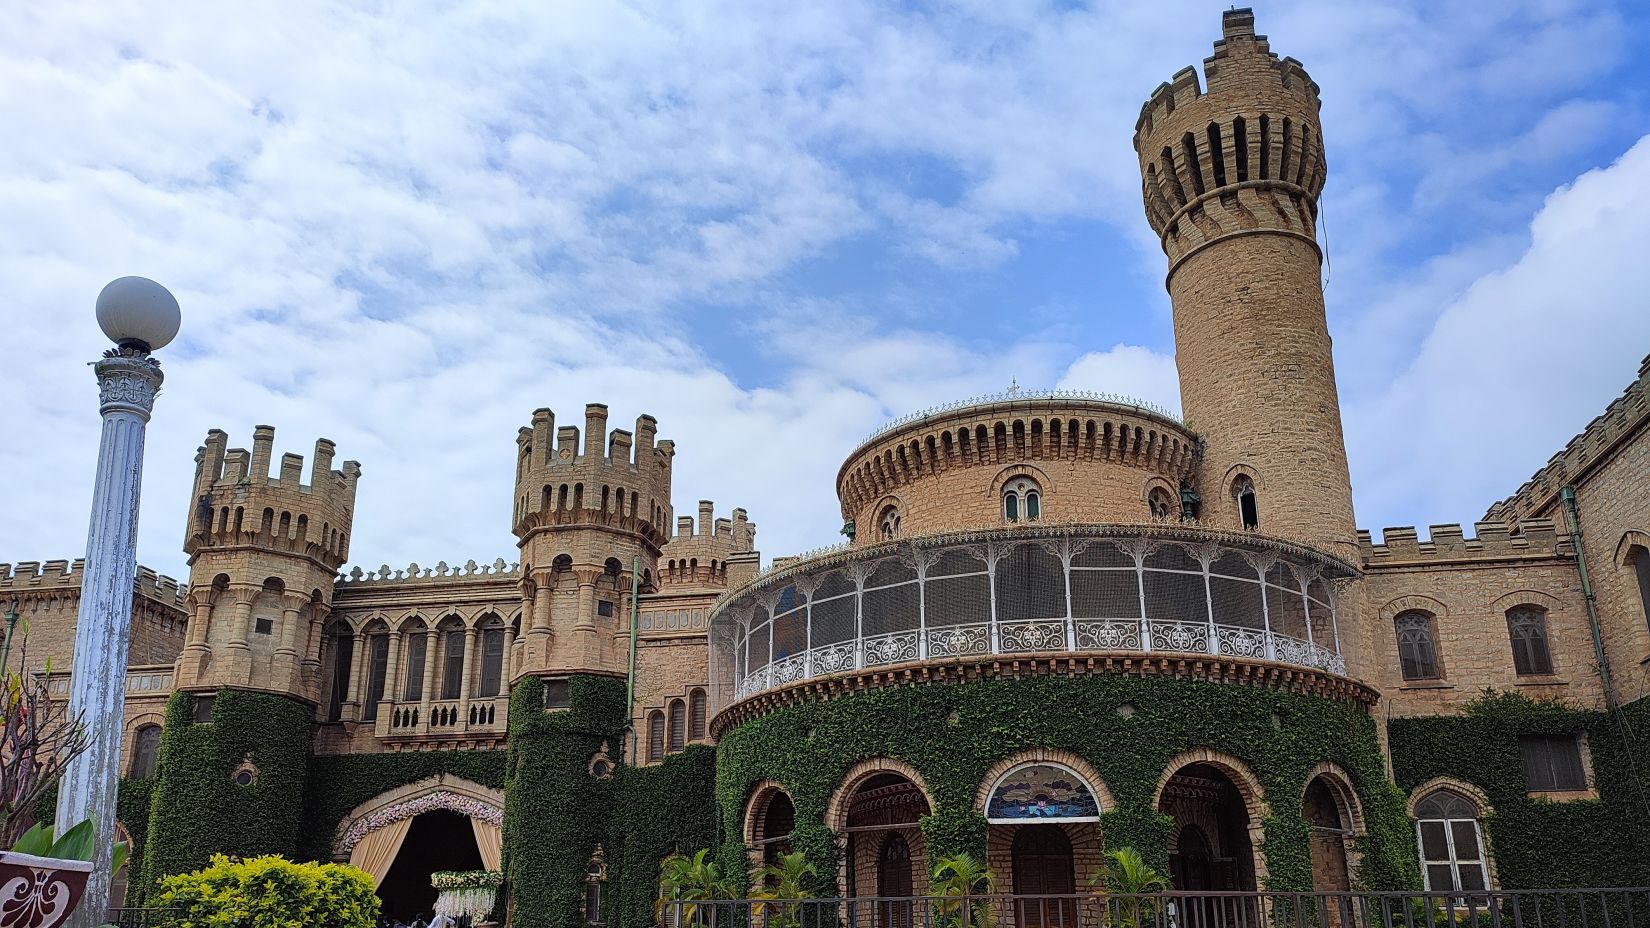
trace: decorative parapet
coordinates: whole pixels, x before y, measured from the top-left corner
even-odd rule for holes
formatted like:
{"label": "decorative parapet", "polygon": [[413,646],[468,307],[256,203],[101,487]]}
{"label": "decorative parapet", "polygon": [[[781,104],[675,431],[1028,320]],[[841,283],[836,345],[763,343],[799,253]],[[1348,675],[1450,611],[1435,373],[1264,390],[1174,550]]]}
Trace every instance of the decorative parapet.
{"label": "decorative parapet", "polygon": [[1159,417],[1184,427],[1185,423],[1177,414],[1161,406],[1124,395],[1093,391],[1061,390],[1038,391],[1013,389],[937,405],[899,417],[873,431],[860,443],[860,447],[870,444],[882,436],[924,419],[976,408],[1004,404],[1056,403],[1073,401],[1098,403]]}
{"label": "decorative parapet", "polygon": [[370,584],[400,584],[417,583],[436,584],[475,579],[519,579],[521,575],[519,563],[508,563],[502,558],[498,558],[490,565],[478,565],[475,560],[468,560],[462,567],[452,568],[443,560],[432,568],[422,568],[415,561],[403,569],[393,569],[385,563],[377,571],[364,571],[359,565],[347,573],[340,573],[336,580],[337,589],[356,588]]}
{"label": "decorative parapet", "polygon": [[1592,467],[1609,456],[1620,444],[1636,434],[1650,416],[1650,355],[1641,364],[1637,380],[1609,405],[1604,413],[1593,420],[1513,495],[1492,505],[1485,515],[1485,520],[1506,521],[1516,525],[1533,516],[1550,515],[1562,486],[1580,482]]}
{"label": "decorative parapet", "polygon": [[[79,591],[83,576],[84,558],[72,561],[60,560],[18,562],[14,564],[0,563],[0,597],[59,594],[64,591]],[[185,587],[172,577],[158,574],[150,568],[138,566],[134,589],[138,596],[161,605],[184,609]]]}
{"label": "decorative parapet", "polygon": [[1466,561],[1488,561],[1569,556],[1568,539],[1563,539],[1550,519],[1530,519],[1515,528],[1503,522],[1480,522],[1475,524],[1476,537],[1468,538],[1459,524],[1444,524],[1429,526],[1429,539],[1422,542],[1414,526],[1390,527],[1384,530],[1382,543],[1376,544],[1367,530],[1358,531],[1358,541],[1364,567],[1371,568],[1427,563],[1452,563]]}

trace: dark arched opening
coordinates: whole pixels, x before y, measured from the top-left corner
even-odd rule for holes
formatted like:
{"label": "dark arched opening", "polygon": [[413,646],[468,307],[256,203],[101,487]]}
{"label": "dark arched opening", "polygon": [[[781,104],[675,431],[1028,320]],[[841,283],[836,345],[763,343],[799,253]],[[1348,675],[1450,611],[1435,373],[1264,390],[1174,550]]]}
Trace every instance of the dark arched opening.
{"label": "dark arched opening", "polygon": [[437,893],[430,883],[431,874],[441,871],[470,871],[483,869],[483,864],[470,819],[462,814],[447,810],[433,810],[414,817],[394,862],[376,891],[383,902],[382,915],[392,920],[397,919],[410,924],[416,919],[431,920]]}

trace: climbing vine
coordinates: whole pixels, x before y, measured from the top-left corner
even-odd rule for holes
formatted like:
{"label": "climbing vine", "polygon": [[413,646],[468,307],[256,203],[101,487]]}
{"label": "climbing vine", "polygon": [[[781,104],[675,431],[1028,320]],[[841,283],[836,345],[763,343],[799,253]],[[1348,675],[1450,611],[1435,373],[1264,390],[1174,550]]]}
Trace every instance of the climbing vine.
{"label": "climbing vine", "polygon": [[1247,762],[1259,779],[1272,812],[1263,824],[1269,889],[1310,890],[1312,866],[1300,801],[1312,768],[1326,760],[1346,770],[1363,807],[1367,833],[1362,839],[1361,885],[1378,889],[1410,888],[1420,882],[1403,798],[1386,778],[1374,722],[1362,708],[1345,702],[1260,687],[1168,678],[1099,676],[983,680],[951,686],[894,687],[777,709],[728,733],[719,746],[716,792],[724,839],[719,860],[742,873],[741,824],[752,788],[766,778],[785,786],[796,807],[798,827],[791,839],[823,875],[837,873],[836,841],[823,824],[827,802],[851,765],[879,755],[910,763],[932,791],[933,812],[920,823],[933,856],[965,852],[984,858],[986,825],[974,806],[977,791],[993,763],[1027,748],[1071,751],[1095,766],[1118,803],[1099,823],[1107,846],[1134,845],[1153,866],[1166,870],[1169,820],[1152,806],[1158,780],[1173,756],[1199,747],[1222,751]]}

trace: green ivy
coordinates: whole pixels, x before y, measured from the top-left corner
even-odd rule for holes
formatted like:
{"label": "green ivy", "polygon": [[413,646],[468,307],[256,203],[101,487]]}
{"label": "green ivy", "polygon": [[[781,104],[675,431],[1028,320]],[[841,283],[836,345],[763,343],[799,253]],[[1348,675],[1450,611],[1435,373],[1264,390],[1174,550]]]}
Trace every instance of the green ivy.
{"label": "green ivy", "polygon": [[543,681],[529,676],[517,683],[511,695],[508,754],[505,781],[506,800],[503,835],[506,850],[505,871],[515,907],[513,924],[521,928],[568,928],[583,925],[584,877],[589,862],[609,823],[614,780],[593,778],[588,770],[591,758],[606,745],[609,758],[619,756],[628,719],[625,680],[605,676],[579,675],[569,678],[571,709],[548,711],[543,708]]}
{"label": "green ivy", "polygon": [[[1650,774],[1650,760],[1643,738],[1650,735],[1650,699],[1642,699],[1616,713],[1575,709],[1553,700],[1532,700],[1519,693],[1486,691],[1458,716],[1398,719],[1390,722],[1390,741],[1397,784],[1406,794],[1434,777],[1449,776],[1482,789],[1494,811],[1484,822],[1500,885],[1505,888],[1550,888],[1650,884],[1650,847],[1647,842],[1646,774]],[[1519,743],[1521,735],[1587,733],[1599,799],[1558,802],[1527,796]]]}
{"label": "green ivy", "polygon": [[689,745],[684,752],[669,756],[660,764],[644,767],[620,766],[614,776],[615,801],[606,852],[609,868],[606,896],[606,923],[624,928],[649,928],[656,923],[651,914],[656,895],[658,865],[668,854],[717,847],[719,839],[714,804],[715,749],[702,745]]}
{"label": "green ivy", "polygon": [[[174,692],[167,705],[148,830],[142,880],[133,880],[133,885],[151,886],[162,876],[188,872],[207,866],[215,853],[249,857],[265,854],[295,855],[302,841],[303,807],[312,734],[313,709],[284,696],[225,689],[215,695],[211,723],[193,723],[194,695]],[[246,787],[233,782],[232,774],[245,758],[258,770],[255,781]]]}
{"label": "green ivy", "polygon": [[[126,906],[140,905],[145,887],[138,877],[142,872],[142,855],[145,845],[155,778],[123,778],[118,782],[117,819],[126,828],[131,841],[127,865],[128,883]],[[37,821],[50,823],[54,821],[58,788],[55,782],[39,796],[31,811]]]}
{"label": "green ivy", "polygon": [[934,808],[920,823],[933,854],[984,854],[986,827],[973,802],[990,767],[1006,756],[1036,747],[1072,751],[1096,767],[1118,804],[1100,823],[1107,846],[1133,845],[1155,867],[1166,868],[1170,821],[1152,806],[1158,778],[1174,755],[1201,747],[1226,752],[1246,762],[1258,776],[1272,812],[1264,826],[1269,889],[1311,890],[1310,854],[1300,801],[1311,769],[1324,760],[1344,768],[1361,800],[1367,825],[1359,882],[1371,889],[1405,889],[1420,882],[1403,797],[1386,778],[1375,723],[1363,708],[1342,701],[1251,686],[1181,679],[1096,676],[982,680],[964,684],[896,687],[808,702],[771,712],[729,731],[719,746],[716,795],[726,838],[719,859],[744,873],[741,823],[752,788],[764,778],[784,784],[797,809],[798,830],[792,841],[824,875],[837,873],[836,844],[822,824],[828,799],[852,764],[881,755],[911,764],[928,784]]}
{"label": "green ivy", "polygon": [[340,825],[348,814],[362,803],[391,790],[440,774],[461,777],[483,786],[503,790],[505,777],[505,752],[501,750],[482,751],[413,751],[390,753],[316,756],[310,762],[303,832],[304,840],[298,852],[306,859],[324,861],[332,858],[332,843]]}

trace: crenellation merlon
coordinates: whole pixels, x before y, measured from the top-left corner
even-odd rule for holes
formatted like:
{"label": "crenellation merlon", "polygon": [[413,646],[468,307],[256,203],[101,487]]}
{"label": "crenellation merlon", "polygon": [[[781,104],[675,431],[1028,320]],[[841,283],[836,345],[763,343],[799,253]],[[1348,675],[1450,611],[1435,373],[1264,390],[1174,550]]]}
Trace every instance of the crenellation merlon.
{"label": "crenellation merlon", "polygon": [[1551,520],[1528,520],[1516,530],[1504,522],[1479,522],[1474,525],[1475,537],[1467,537],[1460,524],[1442,524],[1429,526],[1428,539],[1423,541],[1414,526],[1389,527],[1384,529],[1382,543],[1375,543],[1369,530],[1359,530],[1356,536],[1365,567],[1431,562],[1482,561],[1522,558],[1567,556],[1567,543]]}
{"label": "crenellation merlon", "polygon": [[410,583],[433,584],[491,580],[520,580],[520,563],[509,563],[498,557],[490,564],[479,564],[473,558],[460,567],[450,567],[445,560],[430,568],[421,568],[415,561],[403,569],[393,569],[385,563],[377,571],[365,570],[358,566],[346,573],[339,573],[335,581],[339,588],[347,587],[354,588],[370,584],[405,584]]}
{"label": "crenellation merlon", "polygon": [[1512,495],[1492,505],[1486,513],[1485,520],[1503,520],[1517,524],[1533,516],[1550,515],[1562,486],[1581,480],[1591,467],[1604,460],[1621,444],[1650,422],[1650,355],[1641,364],[1637,379],[1609,404],[1604,413],[1595,418]]}
{"label": "crenellation merlon", "polygon": [[641,528],[655,544],[661,544],[672,535],[669,501],[673,442],[657,440],[657,420],[645,414],[636,418],[634,430],[609,427],[608,407],[603,403],[586,404],[584,426],[557,425],[553,411],[543,407],[534,411],[530,426],[519,429],[513,525],[518,537],[543,529],[598,523],[629,530]]}
{"label": "crenellation merlon", "polygon": [[[59,592],[66,590],[78,590],[82,583],[85,563],[83,559],[55,559],[42,562],[26,561],[14,564],[0,563],[0,590],[0,594],[25,595],[38,591]],[[139,564],[134,582],[134,592],[141,597],[165,605],[181,608],[186,591],[176,579],[156,572]]]}

